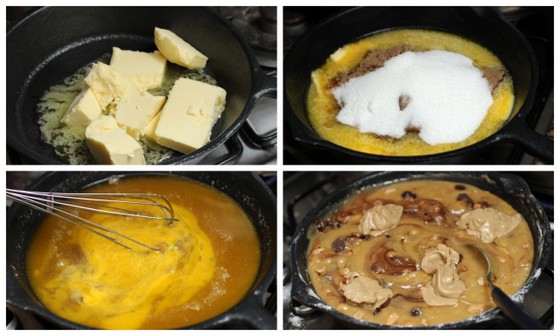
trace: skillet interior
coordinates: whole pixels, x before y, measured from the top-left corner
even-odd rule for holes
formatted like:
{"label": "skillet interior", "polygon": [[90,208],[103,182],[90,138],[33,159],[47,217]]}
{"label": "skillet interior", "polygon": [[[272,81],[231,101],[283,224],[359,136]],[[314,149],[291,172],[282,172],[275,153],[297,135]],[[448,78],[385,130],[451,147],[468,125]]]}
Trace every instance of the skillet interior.
{"label": "skillet interior", "polygon": [[[515,301],[522,302],[525,295],[536,282],[547,262],[552,248],[552,236],[548,220],[543,210],[532,195],[528,186],[522,179],[514,175],[476,172],[462,173],[455,172],[447,173],[426,172],[422,173],[396,172],[375,173],[360,179],[339,190],[313,208],[303,219],[297,228],[291,248],[292,276],[292,296],[298,303],[317,308],[330,314],[345,323],[354,327],[388,329],[406,329],[410,327],[381,325],[352,318],[339,312],[322,301],[314,291],[307,272],[307,250],[309,243],[308,232],[317,219],[325,217],[337,208],[340,203],[364,188],[379,187],[397,182],[421,179],[433,179],[460,182],[470,184],[497,195],[522,214],[528,223],[534,240],[534,260],[529,277],[522,287],[513,297]],[[419,329],[450,328],[467,328],[486,323],[491,323],[493,319],[503,318],[498,309],[494,308],[475,317],[462,321],[423,328]]]}
{"label": "skillet interior", "polygon": [[238,34],[230,24],[205,9],[188,7],[173,8],[169,7],[106,7],[102,8],[88,7],[51,7],[38,10],[14,26],[7,34],[7,127],[8,144],[21,153],[37,162],[46,163],[63,163],[50,146],[42,141],[37,122],[36,106],[43,93],[49,88],[85,65],[112,51],[113,46],[128,49],[147,51],[157,50],[153,40],[153,30],[156,26],[169,29],[183,37],[209,57],[206,69],[227,92],[226,110],[213,130],[211,143],[188,155],[179,154],[163,163],[174,163],[200,160],[202,156],[229,138],[241,125],[248,115],[254,101],[251,96],[255,86],[256,61]]}
{"label": "skillet interior", "polygon": [[[432,160],[465,153],[465,148],[440,154],[417,156],[390,157],[363,153],[347,149],[321,139],[312,127],[307,116],[306,97],[312,71],[320,67],[332,53],[342,46],[364,37],[381,31],[406,28],[418,28],[443,31],[467,38],[489,49],[503,62],[513,79],[515,100],[510,121],[515,117],[522,120],[532,107],[538,76],[536,63],[533,52],[524,38],[493,9],[485,8],[476,8],[424,7],[420,8],[402,7],[366,7],[351,9],[333,16],[317,26],[300,40],[289,52],[285,60],[285,100],[286,112],[293,134],[297,139],[312,145],[319,145],[340,154],[348,155],[362,160],[381,159],[392,162]],[[499,130],[496,134],[466,148],[477,149],[485,145],[501,140],[502,136]]]}
{"label": "skillet interior", "polygon": [[[261,246],[261,262],[257,276],[250,290],[244,299],[228,311],[211,319],[187,328],[192,329],[220,327],[225,322],[240,321],[255,328],[264,329],[275,328],[275,319],[262,309],[260,300],[276,276],[276,210],[275,197],[259,178],[254,174],[249,173],[187,172],[160,173],[142,172],[137,173],[127,172],[107,172],[103,173],[87,172],[58,172],[45,175],[32,185],[29,190],[45,190],[67,192],[74,192],[88,186],[102,182],[112,176],[134,176],[157,175],[186,177],[210,185],[226,194],[238,202],[252,221],[259,235]],[[30,311],[65,328],[82,329],[86,327],[61,318],[44,308],[32,291],[26,273],[26,252],[33,232],[44,216],[41,212],[32,210],[14,203],[9,209],[7,220],[7,304],[20,309]]]}

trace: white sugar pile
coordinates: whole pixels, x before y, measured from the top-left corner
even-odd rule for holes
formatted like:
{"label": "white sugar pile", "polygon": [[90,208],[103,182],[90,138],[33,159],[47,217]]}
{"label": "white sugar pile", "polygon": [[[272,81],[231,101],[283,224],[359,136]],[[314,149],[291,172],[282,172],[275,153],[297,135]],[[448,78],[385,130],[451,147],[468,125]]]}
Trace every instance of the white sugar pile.
{"label": "white sugar pile", "polygon": [[[431,145],[458,142],[466,139],[474,133],[484,119],[493,100],[489,85],[483,77],[481,71],[472,65],[472,60],[460,54],[445,51],[435,50],[424,52],[406,52],[386,61],[383,67],[359,77],[353,78],[343,85],[332,90],[341,110],[337,117],[338,122],[357,127],[363,133],[371,132],[378,135],[399,138],[405,135],[407,126],[420,129],[419,137]],[[407,106],[401,111],[399,105],[399,99],[402,95],[410,98]]]}

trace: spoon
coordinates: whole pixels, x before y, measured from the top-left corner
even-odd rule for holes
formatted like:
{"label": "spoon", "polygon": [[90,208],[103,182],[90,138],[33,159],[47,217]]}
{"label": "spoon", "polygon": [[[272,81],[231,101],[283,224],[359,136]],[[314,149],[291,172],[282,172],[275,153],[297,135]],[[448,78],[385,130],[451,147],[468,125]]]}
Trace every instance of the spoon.
{"label": "spoon", "polygon": [[527,313],[521,306],[516,303],[498,287],[493,284],[495,278],[490,258],[487,252],[482,247],[473,244],[469,244],[470,247],[474,247],[483,255],[488,267],[487,268],[487,282],[491,290],[491,296],[494,302],[501,311],[511,320],[523,329],[546,329],[542,324]]}

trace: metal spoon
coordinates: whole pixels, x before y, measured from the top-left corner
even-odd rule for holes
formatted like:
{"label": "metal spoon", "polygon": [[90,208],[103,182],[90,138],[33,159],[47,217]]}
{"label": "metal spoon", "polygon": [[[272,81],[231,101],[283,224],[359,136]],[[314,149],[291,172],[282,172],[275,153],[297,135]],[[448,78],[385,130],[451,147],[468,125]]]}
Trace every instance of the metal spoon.
{"label": "metal spoon", "polygon": [[523,329],[546,329],[542,324],[527,313],[521,306],[516,303],[498,287],[493,284],[495,277],[493,271],[492,264],[488,254],[485,249],[477,245],[471,244],[469,246],[475,248],[483,255],[488,267],[487,268],[487,282],[491,290],[491,296],[494,302],[501,311],[511,320]]}

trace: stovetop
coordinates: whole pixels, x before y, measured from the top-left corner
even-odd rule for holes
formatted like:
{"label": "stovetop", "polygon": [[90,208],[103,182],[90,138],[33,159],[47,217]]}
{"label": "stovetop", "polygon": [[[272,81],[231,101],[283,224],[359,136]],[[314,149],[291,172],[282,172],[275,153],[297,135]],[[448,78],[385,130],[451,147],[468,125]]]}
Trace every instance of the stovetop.
{"label": "stovetop", "polygon": [[[503,14],[505,18],[518,28],[531,44],[535,52],[539,67],[540,76],[533,108],[526,118],[527,126],[538,133],[553,139],[553,108],[554,96],[553,92],[554,48],[553,25],[553,12],[552,7],[510,7],[498,7]],[[284,53],[295,43],[295,41],[312,27],[326,18],[348,7],[284,7]],[[293,138],[289,124],[284,120],[284,160],[286,164],[331,164],[344,163],[327,152],[310,149],[296,142]],[[468,163],[477,164],[540,164],[539,160],[524,152],[521,147],[504,142],[489,146],[475,159],[470,158]]]}
{"label": "stovetop", "polygon": [[[222,162],[213,159],[221,153],[229,153],[230,161],[225,163],[252,164],[276,164],[277,148],[276,134],[277,118],[276,95],[272,97],[264,97],[259,100],[238,135],[231,141],[209,155],[201,164],[225,164]],[[262,70],[269,76],[276,76],[277,60],[277,20],[277,7],[235,6],[237,7],[211,7],[214,12],[230,21],[242,34],[254,53]]]}
{"label": "stovetop", "polygon": [[256,104],[253,110],[239,132],[226,141],[225,143],[214,150],[207,156],[201,160],[200,164],[219,164],[270,165],[276,164],[277,160],[276,123],[277,117],[276,98],[262,97]]}
{"label": "stovetop", "polygon": [[[350,326],[345,325],[330,315],[309,307],[303,306],[291,299],[291,293],[290,246],[296,226],[306,213],[336,189],[347,185],[351,182],[370,173],[362,172],[346,172],[342,173],[328,172],[286,172],[284,176],[284,206],[283,211],[284,217],[283,266],[283,329],[348,329]],[[553,314],[554,310],[552,293],[554,292],[554,267],[553,252],[548,259],[548,265],[536,284],[527,294],[523,303],[524,308],[534,317],[538,319],[549,328],[553,327]],[[518,174],[525,179],[537,199],[544,209],[552,224],[554,220],[553,201],[553,172],[524,172]],[[512,322],[502,316],[489,326],[485,325],[486,329],[518,329]]]}

